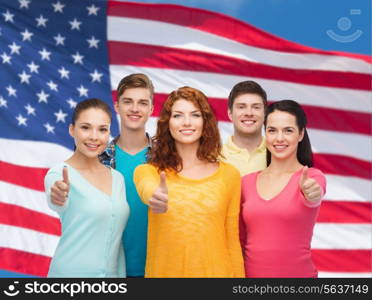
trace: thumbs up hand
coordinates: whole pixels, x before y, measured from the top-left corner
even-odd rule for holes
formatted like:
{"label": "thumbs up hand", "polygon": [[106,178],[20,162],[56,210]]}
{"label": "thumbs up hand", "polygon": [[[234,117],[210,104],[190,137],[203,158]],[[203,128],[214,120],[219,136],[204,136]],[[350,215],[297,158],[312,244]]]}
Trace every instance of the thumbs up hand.
{"label": "thumbs up hand", "polygon": [[302,192],[304,196],[307,200],[311,202],[315,202],[320,200],[322,196],[322,190],[320,186],[316,180],[308,177],[308,168],[306,165],[303,169],[299,182],[299,185]]}
{"label": "thumbs up hand", "polygon": [[167,211],[168,207],[168,190],[166,182],[166,176],[164,171],[163,171],[161,172],[160,173],[160,182],[159,186],[155,191],[149,201],[149,205],[153,213],[164,213]]}
{"label": "thumbs up hand", "polygon": [[54,184],[51,188],[51,202],[56,205],[60,206],[64,205],[67,199],[70,187],[67,167],[63,167],[63,180],[57,181]]}

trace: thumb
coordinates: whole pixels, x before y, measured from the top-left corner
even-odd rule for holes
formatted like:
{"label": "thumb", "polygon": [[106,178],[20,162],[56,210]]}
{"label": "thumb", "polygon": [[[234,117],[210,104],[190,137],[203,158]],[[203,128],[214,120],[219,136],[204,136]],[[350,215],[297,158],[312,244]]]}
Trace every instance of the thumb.
{"label": "thumb", "polygon": [[68,171],[67,167],[64,167],[63,170],[63,182],[68,185],[69,185]]}
{"label": "thumb", "polygon": [[166,182],[166,175],[164,171],[163,171],[161,172],[160,173],[160,182],[159,186],[160,190],[164,193],[168,193],[168,190]]}
{"label": "thumb", "polygon": [[304,166],[300,179],[300,182],[301,188],[305,182],[308,178],[308,166]]}

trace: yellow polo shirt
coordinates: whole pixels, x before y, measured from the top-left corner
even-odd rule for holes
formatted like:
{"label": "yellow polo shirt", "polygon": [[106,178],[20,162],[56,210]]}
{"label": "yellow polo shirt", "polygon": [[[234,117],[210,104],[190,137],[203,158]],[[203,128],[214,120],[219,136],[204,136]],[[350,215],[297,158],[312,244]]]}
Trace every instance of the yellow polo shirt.
{"label": "yellow polo shirt", "polygon": [[239,170],[241,176],[266,168],[266,145],[265,140],[263,137],[261,144],[250,154],[247,149],[238,147],[232,140],[232,136],[230,136],[226,143],[223,145],[222,152],[223,156],[222,160],[231,164]]}

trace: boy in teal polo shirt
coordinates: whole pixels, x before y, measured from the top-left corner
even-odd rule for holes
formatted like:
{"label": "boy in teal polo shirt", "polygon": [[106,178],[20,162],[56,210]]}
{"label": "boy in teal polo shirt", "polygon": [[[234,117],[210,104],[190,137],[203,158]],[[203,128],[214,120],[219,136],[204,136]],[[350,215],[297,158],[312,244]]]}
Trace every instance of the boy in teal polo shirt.
{"label": "boy in teal polo shirt", "polygon": [[151,139],[145,131],[145,125],[153,111],[153,97],[154,89],[151,80],[144,74],[137,73],[129,75],[123,78],[120,82],[117,89],[117,101],[114,105],[115,111],[120,115],[121,127],[120,135],[114,139],[100,156],[101,162],[114,168],[123,174],[125,181],[126,198],[130,208],[130,213],[127,225],[123,235],[123,243],[125,254],[127,277],[143,277],[145,268],[147,243],[147,221],[148,207],[142,203],[137,193],[133,180],[133,173],[135,168],[141,164],[146,163],[148,150],[151,146]]}

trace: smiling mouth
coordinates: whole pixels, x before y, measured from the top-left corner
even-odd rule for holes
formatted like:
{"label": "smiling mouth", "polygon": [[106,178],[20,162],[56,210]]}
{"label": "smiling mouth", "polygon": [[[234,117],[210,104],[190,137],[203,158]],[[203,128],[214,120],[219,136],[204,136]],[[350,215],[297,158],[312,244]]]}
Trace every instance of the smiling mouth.
{"label": "smiling mouth", "polygon": [[128,118],[131,120],[139,120],[141,117],[142,116],[134,115],[128,115]]}
{"label": "smiling mouth", "polygon": [[245,120],[241,121],[243,124],[248,125],[252,125],[256,123],[256,121],[252,120]]}
{"label": "smiling mouth", "polygon": [[274,149],[281,151],[282,150],[284,150],[289,146],[285,145],[274,145]]}
{"label": "smiling mouth", "polygon": [[192,135],[195,131],[196,130],[189,129],[187,130],[180,130],[179,132],[184,135]]}
{"label": "smiling mouth", "polygon": [[93,150],[93,151],[98,149],[99,147],[99,145],[91,144],[85,144],[85,145],[89,150]]}

